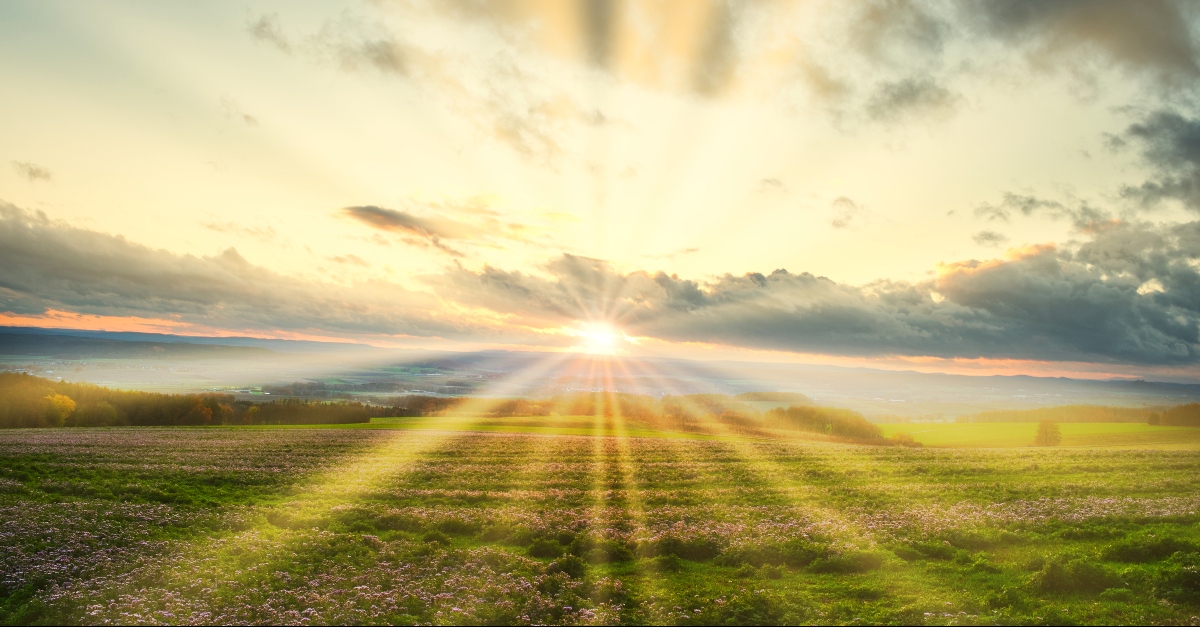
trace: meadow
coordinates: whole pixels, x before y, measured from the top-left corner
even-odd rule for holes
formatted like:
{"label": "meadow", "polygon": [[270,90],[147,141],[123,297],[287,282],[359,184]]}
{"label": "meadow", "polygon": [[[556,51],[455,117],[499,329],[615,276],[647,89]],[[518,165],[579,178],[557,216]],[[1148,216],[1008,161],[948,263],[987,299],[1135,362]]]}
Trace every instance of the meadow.
{"label": "meadow", "polygon": [[[306,427],[141,427],[7,430],[0,438],[0,623],[180,624],[245,623],[599,624],[917,623],[924,624],[1200,623],[1200,451],[1145,448],[962,448],[871,446],[811,440],[629,431],[619,417],[510,418],[506,419],[389,418],[362,425]],[[1078,425],[1063,425],[1065,445]]]}
{"label": "meadow", "polygon": [[[1144,448],[1190,450],[1200,450],[1200,429],[1192,427],[1161,426],[1130,422],[1126,423],[1064,423],[1058,424],[1064,438],[1060,446],[1096,448]],[[915,441],[927,446],[945,447],[1000,448],[1027,447],[1032,445],[1038,424],[1029,422],[1019,423],[917,423],[880,425],[887,438],[900,433],[911,435]]]}

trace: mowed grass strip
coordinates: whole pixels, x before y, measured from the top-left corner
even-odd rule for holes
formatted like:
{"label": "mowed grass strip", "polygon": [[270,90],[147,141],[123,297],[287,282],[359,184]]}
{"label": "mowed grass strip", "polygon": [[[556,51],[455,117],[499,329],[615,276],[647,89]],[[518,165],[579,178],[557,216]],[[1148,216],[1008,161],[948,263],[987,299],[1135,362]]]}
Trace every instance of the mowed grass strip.
{"label": "mowed grass strip", "polygon": [[[1154,426],[1138,423],[1059,423],[1063,438],[1059,447],[1131,448],[1151,448],[1169,450],[1200,450],[1200,428]],[[918,442],[931,447],[996,448],[1031,447],[1038,427],[1037,423],[911,423],[881,425],[886,437],[899,433],[908,433]]]}

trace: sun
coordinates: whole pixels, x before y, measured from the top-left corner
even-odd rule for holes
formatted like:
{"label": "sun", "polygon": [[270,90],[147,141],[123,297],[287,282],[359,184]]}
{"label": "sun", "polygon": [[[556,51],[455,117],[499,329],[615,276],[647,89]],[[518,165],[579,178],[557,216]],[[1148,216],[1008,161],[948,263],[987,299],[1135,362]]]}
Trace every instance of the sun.
{"label": "sun", "polygon": [[623,338],[623,334],[609,324],[601,323],[590,323],[583,326],[582,330],[578,331],[577,335],[582,341],[579,348],[586,352],[612,354],[616,349],[619,341]]}

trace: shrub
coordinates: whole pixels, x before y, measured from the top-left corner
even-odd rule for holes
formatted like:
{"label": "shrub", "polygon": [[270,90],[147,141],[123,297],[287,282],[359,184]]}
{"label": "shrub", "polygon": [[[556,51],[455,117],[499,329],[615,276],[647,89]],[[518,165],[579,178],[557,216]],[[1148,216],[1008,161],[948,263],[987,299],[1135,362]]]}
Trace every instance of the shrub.
{"label": "shrub", "polygon": [[452,543],[452,539],[446,534],[440,531],[435,530],[427,532],[423,535],[422,540],[424,543],[431,544],[436,544],[444,546],[448,546]]}
{"label": "shrub", "polygon": [[587,566],[583,560],[576,556],[572,555],[568,555],[558,559],[551,563],[547,569],[547,573],[552,574],[560,572],[567,574],[570,578],[577,579],[583,578],[586,573]]}
{"label": "shrub", "polygon": [[1022,595],[1020,591],[1011,587],[1005,586],[999,590],[987,594],[984,598],[984,603],[991,609],[1020,608],[1026,606],[1026,598]]}
{"label": "shrub", "polygon": [[[572,554],[583,558],[590,563],[596,564],[631,561],[635,557],[633,552],[627,544],[609,539],[602,539],[587,535],[562,534],[568,541],[567,550]],[[560,541],[565,538],[560,537]]]}
{"label": "shrub", "polygon": [[831,551],[827,546],[801,538],[794,538],[782,544],[781,551],[783,562],[792,567],[803,567],[807,566],[817,559],[830,555]]}
{"label": "shrub", "polygon": [[676,572],[681,571],[684,565],[682,560],[678,557],[674,555],[660,555],[651,560],[651,565],[653,569],[659,572]]}
{"label": "shrub", "polygon": [[924,447],[922,443],[916,441],[911,434],[901,432],[893,435],[888,439],[894,445],[914,448],[919,448]]}
{"label": "shrub", "polygon": [[639,553],[648,557],[664,555],[669,555],[694,561],[702,561],[711,559],[721,553],[721,547],[716,541],[710,538],[682,538],[675,536],[665,536],[656,540],[646,543],[639,547]]}
{"label": "shrub", "polygon": [[867,572],[879,568],[884,562],[883,556],[877,553],[862,551],[851,551],[844,553],[836,554],[814,560],[809,567],[812,572],[819,573],[853,574]]}
{"label": "shrub", "polygon": [[1123,585],[1119,577],[1104,566],[1087,560],[1075,559],[1068,561],[1054,559],[1047,562],[1040,571],[1034,574],[1032,581],[1033,586],[1042,592],[1057,593],[1097,593],[1108,588],[1115,588]]}
{"label": "shrub", "polygon": [[1200,554],[1192,553],[1176,553],[1164,564],[1164,568],[1160,570],[1156,578],[1156,589],[1162,597],[1172,601],[1193,604],[1200,603]]}
{"label": "shrub", "polygon": [[734,571],[734,576],[741,579],[745,579],[753,577],[758,572],[751,564],[743,564]]}
{"label": "shrub", "polygon": [[538,558],[554,558],[562,556],[565,552],[565,548],[560,543],[555,540],[543,538],[536,538],[530,544],[527,550],[530,556]]}
{"label": "shrub", "polygon": [[763,591],[746,592],[731,596],[709,606],[701,613],[695,615],[694,619],[688,622],[692,624],[711,625],[769,625],[786,623],[782,603],[774,594]]}
{"label": "shrub", "polygon": [[1122,603],[1128,603],[1134,601],[1134,594],[1127,588],[1110,588],[1105,590],[1100,594],[1100,598],[1106,601]]}
{"label": "shrub", "polygon": [[440,522],[437,526],[438,530],[451,535],[471,535],[478,532],[481,528],[479,524],[465,521],[455,518],[451,518]]}
{"label": "shrub", "polygon": [[1144,563],[1156,561],[1166,558],[1177,552],[1195,552],[1198,548],[1196,544],[1174,538],[1136,538],[1113,544],[1104,551],[1103,558],[1107,560],[1129,563]]}
{"label": "shrub", "polygon": [[499,524],[491,524],[482,528],[478,535],[478,539],[484,542],[508,542],[513,534],[513,529],[507,525]]}
{"label": "shrub", "polygon": [[951,560],[958,556],[961,551],[957,550],[947,542],[932,542],[914,541],[894,549],[896,555],[906,560],[926,559]]}
{"label": "shrub", "polygon": [[767,566],[762,567],[759,572],[762,577],[775,580],[781,579],[784,573],[784,569],[779,566],[765,565]]}

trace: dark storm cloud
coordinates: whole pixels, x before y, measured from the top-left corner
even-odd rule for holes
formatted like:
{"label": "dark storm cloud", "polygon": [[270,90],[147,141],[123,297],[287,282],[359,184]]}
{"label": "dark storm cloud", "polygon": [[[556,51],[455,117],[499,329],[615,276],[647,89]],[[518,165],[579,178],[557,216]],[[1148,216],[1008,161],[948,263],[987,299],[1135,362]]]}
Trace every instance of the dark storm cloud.
{"label": "dark storm cloud", "polygon": [[1176,112],[1163,110],[1152,113],[1143,120],[1128,127],[1122,136],[1115,138],[1114,145],[1132,144],[1139,148],[1143,159],[1154,171],[1153,177],[1139,186],[1127,186],[1122,191],[1122,195],[1136,200],[1147,206],[1153,206],[1165,200],[1175,200],[1194,211],[1200,211],[1200,119],[1186,117]]}
{"label": "dark storm cloud", "polygon": [[487,268],[477,273],[460,268],[434,279],[442,293],[462,302],[551,323],[581,320],[611,320],[632,335],[770,349],[852,355],[919,355],[1168,364],[1195,364],[1200,356],[1200,277],[1195,270],[1200,254],[1200,228],[1196,223],[1165,228],[1111,222],[1075,253],[1048,246],[1030,249],[1008,260],[973,261],[945,266],[938,279],[921,283],[882,282],[860,287],[841,285],[822,277],[777,270],[769,274],[728,275],[703,283],[658,273],[619,271],[603,261],[566,255],[545,267],[546,277]]}
{"label": "dark storm cloud", "polygon": [[36,315],[50,309],[114,316],[171,317],[190,323],[225,328],[383,334],[437,335],[466,333],[470,331],[436,315],[433,298],[388,283],[366,283],[350,288],[286,277],[249,263],[232,248],[212,257],[179,255],[134,244],[121,237],[75,228],[0,202],[0,311]]}

